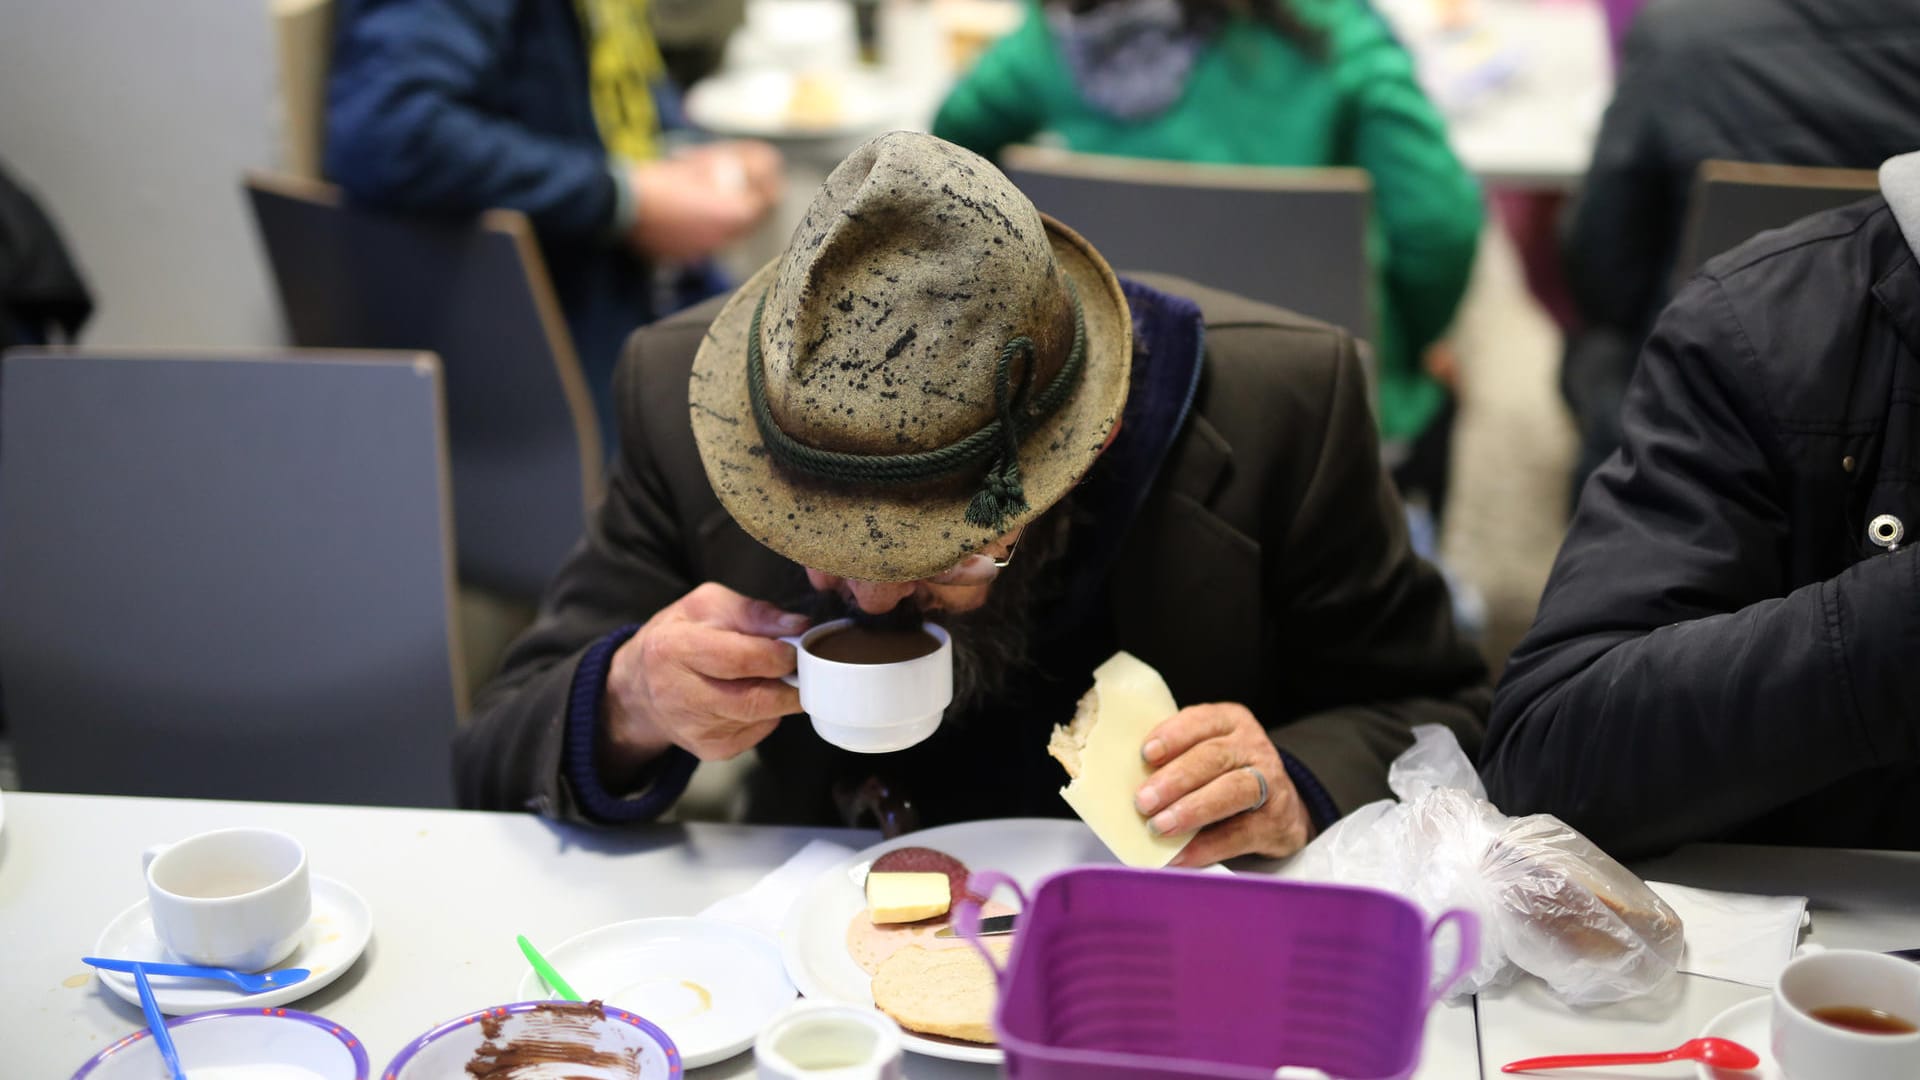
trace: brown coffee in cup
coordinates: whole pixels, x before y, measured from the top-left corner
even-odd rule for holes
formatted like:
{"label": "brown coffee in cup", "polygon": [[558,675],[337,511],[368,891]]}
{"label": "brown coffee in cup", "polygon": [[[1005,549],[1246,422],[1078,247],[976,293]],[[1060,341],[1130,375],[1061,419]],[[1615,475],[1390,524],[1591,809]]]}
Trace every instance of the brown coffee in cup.
{"label": "brown coffee in cup", "polygon": [[1862,1006],[1838,1005],[1809,1010],[1809,1015],[1822,1022],[1844,1030],[1866,1034],[1897,1035],[1915,1033],[1920,1027],[1904,1018],[1878,1009]]}
{"label": "brown coffee in cup", "polygon": [[820,659],[849,664],[890,664],[916,659],[934,652],[940,648],[940,640],[920,628],[896,630],[850,625],[842,629],[814,638],[807,643],[807,650]]}

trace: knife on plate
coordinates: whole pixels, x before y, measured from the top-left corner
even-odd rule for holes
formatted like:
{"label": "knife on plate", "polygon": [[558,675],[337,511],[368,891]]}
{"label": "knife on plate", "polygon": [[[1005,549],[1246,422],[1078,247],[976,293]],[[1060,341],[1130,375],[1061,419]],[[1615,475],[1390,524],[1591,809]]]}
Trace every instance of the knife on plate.
{"label": "knife on plate", "polygon": [[[980,920],[978,936],[991,936],[1009,934],[1015,931],[1016,915],[1003,915],[984,918]],[[939,930],[933,935],[937,938],[954,938],[960,936],[951,925]]]}

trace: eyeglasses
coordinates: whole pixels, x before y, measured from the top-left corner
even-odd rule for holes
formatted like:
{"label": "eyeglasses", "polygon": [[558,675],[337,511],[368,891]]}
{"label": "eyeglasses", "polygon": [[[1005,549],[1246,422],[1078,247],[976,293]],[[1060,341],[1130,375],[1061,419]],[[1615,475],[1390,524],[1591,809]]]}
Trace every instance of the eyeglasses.
{"label": "eyeglasses", "polygon": [[968,555],[952,568],[927,580],[932,584],[945,585],[982,586],[991,583],[999,573],[1010,565],[1026,530],[1027,525],[1022,525],[1008,540],[1004,554],[996,555],[983,551]]}
{"label": "eyeglasses", "polygon": [[1011,562],[1028,526],[1022,525],[1013,535],[1007,546],[1005,554],[997,557],[989,556],[993,567],[997,570],[1005,569]]}

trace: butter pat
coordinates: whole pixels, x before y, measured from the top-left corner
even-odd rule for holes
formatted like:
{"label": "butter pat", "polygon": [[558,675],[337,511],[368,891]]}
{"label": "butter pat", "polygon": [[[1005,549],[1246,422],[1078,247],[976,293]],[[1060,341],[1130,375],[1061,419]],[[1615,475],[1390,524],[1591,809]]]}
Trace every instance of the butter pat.
{"label": "butter pat", "polygon": [[870,918],[874,925],[913,922],[946,914],[951,905],[950,880],[945,873],[901,872],[868,873],[866,880],[866,895]]}
{"label": "butter pat", "polygon": [[1048,749],[1074,779],[1060,792],[1067,803],[1121,862],[1131,867],[1162,868],[1183,849],[1193,833],[1164,837],[1154,834],[1145,816],[1136,811],[1133,798],[1152,772],[1141,756],[1142,745],[1153,728],[1179,710],[1162,677],[1151,667],[1126,652],[1118,652],[1094,671],[1094,687],[1082,700],[1070,727],[1056,727]]}

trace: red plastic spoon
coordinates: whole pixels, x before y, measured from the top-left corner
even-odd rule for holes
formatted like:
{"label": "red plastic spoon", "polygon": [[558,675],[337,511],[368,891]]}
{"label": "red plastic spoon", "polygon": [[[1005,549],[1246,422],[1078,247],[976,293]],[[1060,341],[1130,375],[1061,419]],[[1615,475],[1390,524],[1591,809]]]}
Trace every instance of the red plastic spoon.
{"label": "red plastic spoon", "polygon": [[1511,1073],[1541,1070],[1606,1066],[1656,1064],[1687,1060],[1695,1061],[1718,1068],[1736,1070],[1756,1069],[1760,1063],[1757,1053],[1740,1044],[1717,1036],[1693,1039],[1671,1051],[1648,1053],[1581,1054],[1539,1057],[1515,1061],[1502,1067],[1502,1072]]}

